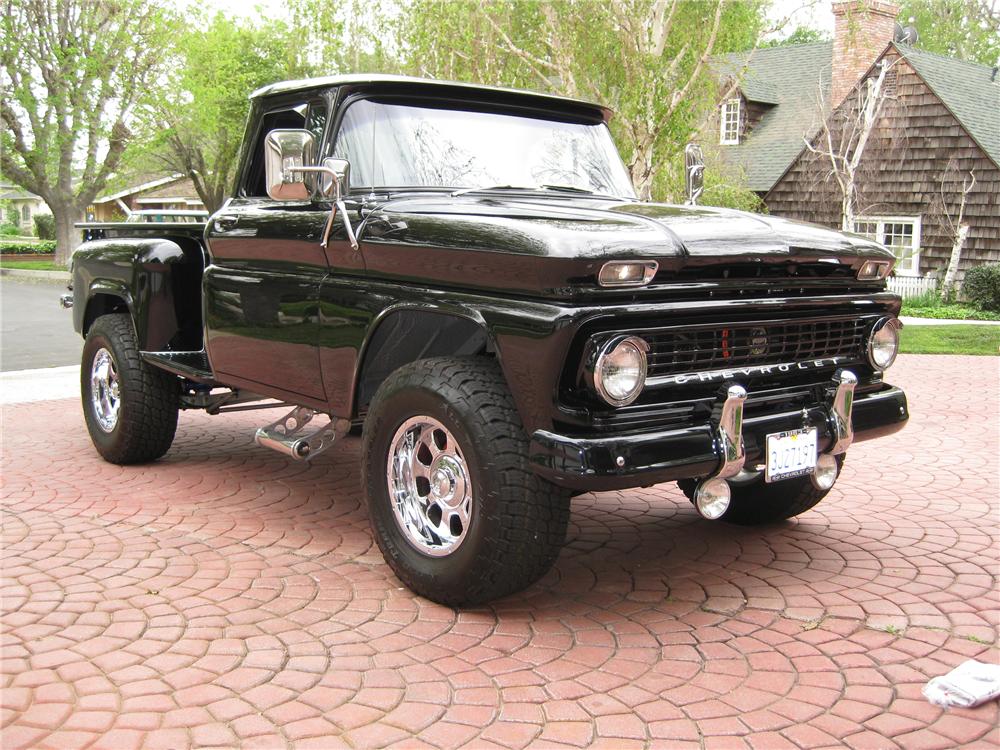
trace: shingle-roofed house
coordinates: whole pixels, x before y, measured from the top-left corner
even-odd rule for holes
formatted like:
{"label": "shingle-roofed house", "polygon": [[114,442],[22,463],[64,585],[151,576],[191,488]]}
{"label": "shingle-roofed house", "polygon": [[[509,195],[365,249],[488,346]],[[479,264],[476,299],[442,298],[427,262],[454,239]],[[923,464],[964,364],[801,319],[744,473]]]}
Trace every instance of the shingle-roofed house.
{"label": "shingle-roofed house", "polygon": [[873,53],[865,59],[856,46],[844,53],[843,26],[838,15],[838,35],[833,41],[756,50],[748,56],[727,58],[720,66],[723,88],[734,92],[720,104],[719,130],[722,158],[744,170],[750,187],[762,196],[770,212],[834,227],[841,226],[841,196],[825,157],[806,148],[806,140],[816,145],[833,100],[837,114],[853,105],[858,88],[874,74],[876,64],[886,63],[889,95],[863,157],[854,230],[868,234],[898,249],[897,277],[938,275],[948,262],[955,237],[948,215],[955,215],[963,179],[973,172],[977,183],[968,197],[963,221],[969,225],[958,279],[970,265],[1000,261],[1000,77],[992,67],[946,57],[892,41],[891,33],[879,43],[879,34],[890,28],[896,7],[879,0],[853,0],[834,4],[835,15],[854,10],[854,25],[872,19],[875,30],[867,29],[865,39]]}
{"label": "shingle-roofed house", "polygon": [[748,55],[731,55],[721,67],[724,76],[739,79],[732,95],[722,105],[723,109],[738,100],[740,126],[735,138],[721,139],[731,141],[722,145],[725,158],[744,172],[750,189],[765,194],[782,176],[803,149],[803,134],[819,124],[820,92],[829,90],[830,61],[832,42],[819,42],[756,50]]}
{"label": "shingle-roofed house", "polygon": [[34,233],[34,216],[41,214],[51,214],[50,210],[40,197],[11,184],[5,183],[0,183],[0,200],[9,203],[9,211],[7,215],[0,216],[0,224],[9,222],[17,226],[21,233],[26,235]]}
{"label": "shingle-roofed house", "polygon": [[132,212],[142,210],[204,210],[204,205],[198,196],[191,179],[179,174],[171,174],[166,176],[149,176],[138,183],[114,192],[109,192],[99,196],[87,210],[87,221],[117,221],[125,219]]}

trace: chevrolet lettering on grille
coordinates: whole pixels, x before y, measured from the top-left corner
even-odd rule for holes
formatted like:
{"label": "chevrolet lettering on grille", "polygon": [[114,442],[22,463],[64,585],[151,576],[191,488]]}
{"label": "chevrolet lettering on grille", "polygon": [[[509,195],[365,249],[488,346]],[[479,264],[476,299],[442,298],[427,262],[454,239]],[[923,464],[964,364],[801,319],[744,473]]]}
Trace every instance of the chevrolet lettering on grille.
{"label": "chevrolet lettering on grille", "polygon": [[806,361],[754,366],[730,369],[721,369],[708,371],[683,373],[674,375],[651,378],[647,380],[647,387],[660,387],[698,382],[703,383],[720,382],[743,376],[771,375],[777,373],[783,373],[832,367],[848,360],[846,357],[830,357]]}

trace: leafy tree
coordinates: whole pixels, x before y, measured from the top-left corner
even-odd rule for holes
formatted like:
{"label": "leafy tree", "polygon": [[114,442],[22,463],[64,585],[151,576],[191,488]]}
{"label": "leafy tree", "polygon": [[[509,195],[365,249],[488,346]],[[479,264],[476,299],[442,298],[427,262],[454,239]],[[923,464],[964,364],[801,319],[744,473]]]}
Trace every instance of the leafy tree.
{"label": "leafy tree", "polygon": [[142,0],[4,0],[0,28],[0,116],[5,126],[0,134],[0,169],[7,178],[44,199],[54,215],[58,248],[56,262],[65,263],[80,239],[73,226],[89,203],[101,192],[110,174],[115,170],[131,137],[132,114],[145,93],[156,86],[164,58],[164,50],[171,28],[163,10]]}
{"label": "leafy tree", "polygon": [[695,131],[706,108],[713,106],[717,87],[708,66],[711,56],[753,47],[763,26],[762,0],[721,0],[695,3],[678,0],[615,0],[608,2],[561,0],[511,0],[507,2],[481,2],[438,0],[413,0],[395,24],[404,69],[419,75],[528,88],[596,100],[610,105],[617,112],[611,126],[639,195],[646,198],[668,192],[665,165],[678,160],[682,147]]}
{"label": "leafy tree", "polygon": [[799,26],[788,36],[780,39],[773,39],[763,43],[761,46],[765,48],[769,48],[799,44],[829,41],[829,36],[823,32],[809,27]]}
{"label": "leafy tree", "polygon": [[918,31],[920,48],[946,55],[993,66],[1000,62],[1000,0],[904,0],[897,18],[905,25],[910,25],[910,18],[914,19],[912,24]]}
{"label": "leafy tree", "polygon": [[189,176],[208,211],[215,212],[227,198],[234,178],[249,106],[248,94],[262,85],[303,75],[308,70],[298,58],[290,29],[282,22],[268,22],[258,26],[232,19],[220,13],[209,19],[196,13],[186,19],[186,31],[178,35],[170,53],[175,63],[160,89],[161,95],[147,110],[148,122],[152,126],[146,146],[160,166]]}
{"label": "leafy tree", "polygon": [[396,53],[396,37],[400,21],[407,16],[398,0],[287,0],[286,4],[291,20],[291,26],[300,32],[296,37],[296,51],[303,63],[321,75],[354,72],[404,72],[401,62]]}

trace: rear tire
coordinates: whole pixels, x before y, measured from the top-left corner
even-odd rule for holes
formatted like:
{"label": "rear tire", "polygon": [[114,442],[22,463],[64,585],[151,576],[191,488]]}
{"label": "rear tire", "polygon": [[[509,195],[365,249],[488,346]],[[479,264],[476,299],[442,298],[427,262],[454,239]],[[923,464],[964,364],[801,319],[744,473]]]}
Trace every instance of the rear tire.
{"label": "rear tire", "polygon": [[108,314],[96,319],[89,330],[83,349],[81,372],[81,392],[84,415],[92,441],[99,454],[107,461],[117,464],[128,464],[152,461],[164,455],[172,443],[177,425],[180,390],[177,378],[142,361],[131,318],[128,314]]}
{"label": "rear tire", "polygon": [[[397,370],[381,385],[372,402],[364,427],[363,474],[370,521],[376,542],[396,576],[416,593],[447,606],[477,605],[522,590],[547,572],[557,557],[566,536],[570,505],[569,492],[539,478],[528,468],[528,440],[498,365],[487,358],[439,358],[418,361]],[[458,502],[459,489],[466,501]]]}
{"label": "rear tire", "polygon": [[[818,504],[831,490],[818,490],[807,476],[766,484],[762,474],[758,479],[745,483],[730,483],[731,502],[729,507],[719,520],[742,526],[752,526],[772,523],[798,516]],[[697,480],[688,479],[677,482],[679,486],[692,503]],[[845,456],[841,455],[837,457],[838,477],[843,466]]]}

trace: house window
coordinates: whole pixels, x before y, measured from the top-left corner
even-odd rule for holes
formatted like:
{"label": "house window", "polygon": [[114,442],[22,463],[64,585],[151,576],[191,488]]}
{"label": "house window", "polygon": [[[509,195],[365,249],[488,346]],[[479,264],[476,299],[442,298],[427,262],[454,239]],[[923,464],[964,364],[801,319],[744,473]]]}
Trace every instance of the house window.
{"label": "house window", "polygon": [[30,207],[26,204],[22,206],[22,223],[25,225],[30,225],[31,221],[31,216]]}
{"label": "house window", "polygon": [[734,145],[739,143],[740,127],[740,111],[741,101],[738,97],[724,102],[721,108],[720,121],[720,144],[727,145]]}
{"label": "house window", "polygon": [[894,252],[898,260],[895,271],[899,275],[919,276],[919,260],[921,225],[921,217],[865,217],[855,220],[854,225],[855,232],[864,235],[885,245]]}

